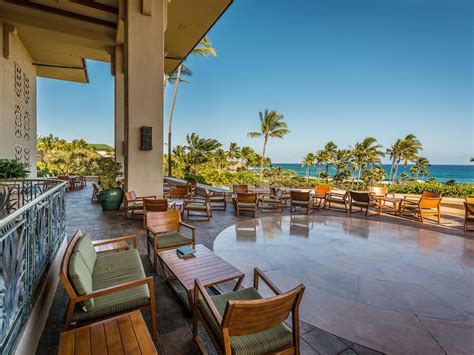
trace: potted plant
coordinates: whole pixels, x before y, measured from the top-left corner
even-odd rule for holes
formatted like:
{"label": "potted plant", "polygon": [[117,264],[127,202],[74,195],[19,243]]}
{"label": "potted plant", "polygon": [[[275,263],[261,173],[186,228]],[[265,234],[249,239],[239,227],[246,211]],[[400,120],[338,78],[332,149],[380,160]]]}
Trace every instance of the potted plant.
{"label": "potted plant", "polygon": [[122,175],[121,168],[121,164],[115,161],[113,157],[104,156],[97,161],[99,172],[99,180],[98,182],[101,189],[99,196],[99,200],[104,211],[119,211],[124,195],[123,191],[118,180]]}
{"label": "potted plant", "polygon": [[26,178],[30,172],[28,169],[28,164],[20,162],[16,160],[4,159],[0,159],[0,179],[17,179]]}

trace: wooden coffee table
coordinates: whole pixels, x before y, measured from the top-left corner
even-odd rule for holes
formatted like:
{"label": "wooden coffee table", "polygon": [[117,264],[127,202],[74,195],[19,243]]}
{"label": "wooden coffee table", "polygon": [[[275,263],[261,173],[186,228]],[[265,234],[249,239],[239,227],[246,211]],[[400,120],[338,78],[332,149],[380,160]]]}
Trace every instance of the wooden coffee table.
{"label": "wooden coffee table", "polygon": [[[176,280],[186,291],[190,309],[192,313],[193,297],[193,292],[195,284],[195,279],[199,278],[204,287],[211,287],[232,280],[236,280],[236,284],[234,290],[238,290],[242,282],[245,275],[239,270],[225,261],[203,245],[199,244],[195,246],[195,257],[187,259],[182,259],[177,256],[176,249],[163,251],[158,253],[158,257],[168,285],[178,294],[180,294],[171,281]],[[171,277],[169,276],[167,270],[171,273]]]}
{"label": "wooden coffee table", "polygon": [[140,311],[134,311],[115,317],[111,318],[61,333],[58,355],[91,354],[158,354]]}

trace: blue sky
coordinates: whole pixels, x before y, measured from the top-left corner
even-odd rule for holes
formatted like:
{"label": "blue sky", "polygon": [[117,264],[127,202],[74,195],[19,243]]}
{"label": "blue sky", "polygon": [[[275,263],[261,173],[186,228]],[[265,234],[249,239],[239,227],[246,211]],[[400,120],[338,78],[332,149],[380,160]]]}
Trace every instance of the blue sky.
{"label": "blue sky", "polygon": [[[299,162],[306,153],[319,149],[330,139],[341,147],[347,147],[369,135],[376,137],[385,147],[408,133],[413,133],[423,142],[425,155],[435,164],[467,164],[470,156],[474,156],[473,79],[473,6],[471,1],[386,0],[266,1],[237,0],[208,34],[218,53],[218,58],[189,58],[186,64],[194,70],[189,84],[180,85],[174,116],[174,144],[183,144],[187,133],[195,132],[204,137],[216,138],[227,147],[230,142],[251,146],[260,152],[263,142],[245,137],[247,132],[258,128],[258,112],[268,108],[283,113],[292,133],[282,140],[272,140],[269,145],[269,155],[274,162]],[[49,133],[69,139],[82,137],[91,142],[113,144],[113,82],[108,64],[88,61],[90,84],[86,85],[38,78],[38,133],[44,135]],[[170,103],[172,88],[167,86],[165,105],[165,119]]]}

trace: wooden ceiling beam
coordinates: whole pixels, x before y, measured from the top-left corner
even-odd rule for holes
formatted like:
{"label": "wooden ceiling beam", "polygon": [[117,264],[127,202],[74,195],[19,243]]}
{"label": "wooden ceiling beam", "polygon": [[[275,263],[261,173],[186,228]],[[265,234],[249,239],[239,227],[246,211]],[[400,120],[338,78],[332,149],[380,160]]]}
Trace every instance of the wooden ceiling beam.
{"label": "wooden ceiling beam", "polygon": [[100,3],[97,2],[93,0],[70,0],[70,2],[77,4],[95,9],[106,12],[116,15],[118,15],[118,9],[114,7]]}
{"label": "wooden ceiling beam", "polygon": [[16,5],[31,8],[40,11],[49,13],[60,16],[65,17],[72,19],[112,28],[117,28],[115,23],[99,19],[87,16],[64,10],[36,3],[26,0],[5,0],[5,2]]}

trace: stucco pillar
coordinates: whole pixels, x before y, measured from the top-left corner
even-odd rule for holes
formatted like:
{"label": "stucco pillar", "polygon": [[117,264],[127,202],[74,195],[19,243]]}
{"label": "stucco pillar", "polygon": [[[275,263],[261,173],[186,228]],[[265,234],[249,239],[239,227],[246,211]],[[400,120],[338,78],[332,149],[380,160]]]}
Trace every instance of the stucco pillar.
{"label": "stucco pillar", "polygon": [[[163,178],[163,91],[164,49],[164,0],[127,0],[126,5],[125,38],[125,93],[124,97],[125,105],[125,191],[134,191],[139,195],[153,195],[162,196]],[[140,150],[140,130],[142,126],[152,127],[152,150]],[[146,11],[142,5],[146,3]]]}
{"label": "stucco pillar", "polygon": [[124,166],[125,157],[124,142],[125,116],[124,93],[124,87],[125,81],[123,61],[124,61],[123,45],[117,45],[115,49],[113,66],[114,64],[114,74],[115,80],[114,84],[115,100],[115,153],[116,161],[122,164],[122,169]]}

